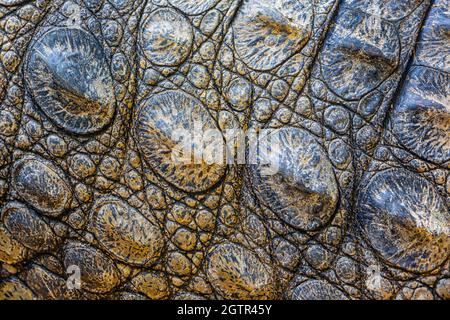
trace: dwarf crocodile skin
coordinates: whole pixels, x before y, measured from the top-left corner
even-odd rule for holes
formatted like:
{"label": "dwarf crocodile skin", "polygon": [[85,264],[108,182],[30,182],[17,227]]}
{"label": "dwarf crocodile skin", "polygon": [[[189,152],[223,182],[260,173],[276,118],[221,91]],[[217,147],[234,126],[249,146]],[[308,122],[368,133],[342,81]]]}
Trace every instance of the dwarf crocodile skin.
{"label": "dwarf crocodile skin", "polygon": [[[28,0],[0,0],[0,299],[444,299],[450,299],[450,0]],[[194,163],[177,163],[171,156],[178,143],[172,134],[177,130],[217,130],[222,141],[229,142],[226,131],[282,132],[275,151],[277,171],[267,176],[261,163],[209,162],[202,158]],[[270,160],[274,153],[262,153],[258,160]],[[248,153],[248,143],[232,145]]]}

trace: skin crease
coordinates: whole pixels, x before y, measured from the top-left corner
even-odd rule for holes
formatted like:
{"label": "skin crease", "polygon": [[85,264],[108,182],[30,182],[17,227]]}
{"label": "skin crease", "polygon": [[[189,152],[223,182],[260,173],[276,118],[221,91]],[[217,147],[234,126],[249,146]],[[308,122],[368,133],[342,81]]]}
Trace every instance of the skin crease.
{"label": "skin crease", "polygon": [[[169,1],[116,1],[0,1],[0,264],[0,299],[297,299],[301,300],[392,299],[450,299],[450,170],[448,37],[445,31],[449,13],[447,1],[298,0],[260,1],[253,0]],[[243,157],[227,159],[227,163],[210,163],[206,156],[241,150]],[[211,315],[213,310],[183,307],[178,314]],[[238,303],[225,311],[229,314],[258,312]],[[254,159],[253,136],[266,134]],[[202,140],[207,129],[218,133],[215,140]],[[233,140],[231,132],[243,132],[248,140]],[[182,131],[195,140],[180,141]],[[185,155],[183,147],[196,147]]]}

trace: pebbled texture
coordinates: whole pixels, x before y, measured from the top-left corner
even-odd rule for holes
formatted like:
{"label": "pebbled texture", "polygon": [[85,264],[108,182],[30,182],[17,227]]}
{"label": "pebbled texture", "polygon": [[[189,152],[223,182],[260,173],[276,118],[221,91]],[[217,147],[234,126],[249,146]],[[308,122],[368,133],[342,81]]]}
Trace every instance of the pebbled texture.
{"label": "pebbled texture", "polygon": [[[62,0],[0,1],[0,299],[445,299],[450,299],[450,37],[450,0],[203,0]],[[271,154],[261,153],[257,163],[244,164],[236,159],[226,164],[211,163],[201,157],[196,163],[179,164],[170,156],[178,144],[172,133],[181,127],[186,130],[220,129],[219,141],[211,155],[225,148],[223,142],[250,153],[251,145],[232,141],[226,133],[231,130],[283,132],[276,149],[278,172],[266,177],[262,163],[271,162]],[[79,283],[72,281],[78,267]]]}

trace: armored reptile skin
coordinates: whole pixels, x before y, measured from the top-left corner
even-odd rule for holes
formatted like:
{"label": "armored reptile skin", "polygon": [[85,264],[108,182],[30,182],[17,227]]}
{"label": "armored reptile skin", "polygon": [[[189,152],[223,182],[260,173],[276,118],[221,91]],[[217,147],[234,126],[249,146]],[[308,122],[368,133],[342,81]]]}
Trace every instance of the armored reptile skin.
{"label": "armored reptile skin", "polygon": [[[0,0],[0,299],[450,299],[450,0],[57,0]],[[278,153],[278,171],[271,175],[263,174],[263,165],[239,162],[178,164],[169,156],[177,144],[171,133],[181,127],[191,131],[197,123],[201,129],[260,131],[270,128],[282,132]]]}

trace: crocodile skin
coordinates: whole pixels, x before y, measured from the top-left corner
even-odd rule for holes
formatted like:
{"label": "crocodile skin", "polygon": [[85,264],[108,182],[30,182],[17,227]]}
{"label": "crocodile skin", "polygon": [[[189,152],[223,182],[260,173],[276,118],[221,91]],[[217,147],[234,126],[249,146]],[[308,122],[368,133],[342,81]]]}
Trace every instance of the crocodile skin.
{"label": "crocodile skin", "polygon": [[[0,0],[0,299],[445,299],[450,299],[450,0],[54,0]],[[218,130],[223,134],[228,131],[281,132],[277,152],[277,171],[267,176],[261,163],[223,162],[178,163],[170,156],[177,142],[171,134],[179,128],[190,130]],[[249,153],[248,143],[232,145]],[[271,155],[262,153],[259,160],[268,160]]]}

